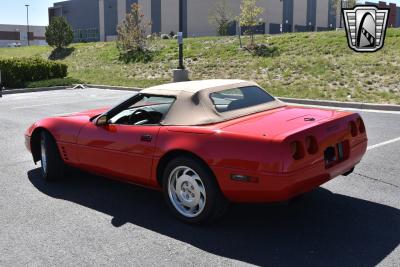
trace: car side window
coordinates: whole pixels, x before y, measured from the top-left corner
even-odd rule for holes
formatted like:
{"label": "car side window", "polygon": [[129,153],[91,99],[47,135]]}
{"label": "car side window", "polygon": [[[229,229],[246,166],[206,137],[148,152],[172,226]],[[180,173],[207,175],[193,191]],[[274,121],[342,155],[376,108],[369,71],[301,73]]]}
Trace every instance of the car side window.
{"label": "car side window", "polygon": [[130,106],[109,119],[109,124],[135,125],[158,125],[164,117],[175,100],[175,98],[170,97],[148,96],[144,96],[136,102]]}
{"label": "car side window", "polygon": [[274,101],[275,99],[264,90],[256,86],[246,86],[248,87],[243,87],[225,90],[217,92],[211,93],[210,97],[215,107],[218,112],[226,112],[244,108],[246,108]]}

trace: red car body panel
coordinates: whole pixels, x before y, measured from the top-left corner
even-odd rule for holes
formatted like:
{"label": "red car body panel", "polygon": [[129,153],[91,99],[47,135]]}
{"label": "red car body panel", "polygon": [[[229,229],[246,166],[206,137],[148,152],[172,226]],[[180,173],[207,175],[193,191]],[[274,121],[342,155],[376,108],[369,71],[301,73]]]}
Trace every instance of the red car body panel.
{"label": "red car body panel", "polygon": [[[339,111],[287,106],[215,124],[203,126],[145,126],[117,125],[97,126],[88,120],[93,116],[102,113],[107,109],[94,110],[56,118],[48,118],[34,124],[26,133],[28,150],[31,146],[30,138],[36,129],[45,128],[53,135],[57,142],[62,157],[67,164],[101,175],[153,188],[161,188],[157,179],[157,168],[163,156],[172,151],[187,151],[202,159],[213,172],[225,197],[234,202],[265,202],[286,200],[315,188],[329,180],[350,170],[360,161],[367,149],[367,137],[365,132],[353,136],[348,125],[360,118],[359,114]],[[303,158],[296,160],[291,156],[290,143],[297,140],[303,143],[307,136],[313,136],[318,144],[318,152],[311,154],[306,152]],[[344,151],[344,160],[336,162],[331,166],[326,166],[324,155],[325,148],[338,144],[342,142]],[[254,178],[248,181],[233,180],[231,175],[241,175]],[[143,142],[142,135],[152,135],[151,141]]]}

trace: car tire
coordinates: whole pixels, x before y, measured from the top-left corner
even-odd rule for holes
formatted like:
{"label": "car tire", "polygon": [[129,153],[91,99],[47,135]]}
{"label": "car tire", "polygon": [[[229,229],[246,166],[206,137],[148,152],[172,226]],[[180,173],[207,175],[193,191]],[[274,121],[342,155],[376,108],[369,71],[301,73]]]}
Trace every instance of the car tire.
{"label": "car tire", "polygon": [[54,181],[64,177],[65,173],[65,165],[61,157],[56,143],[53,137],[47,131],[41,131],[40,147],[41,165],[42,176],[44,180],[49,181]]}
{"label": "car tire", "polygon": [[227,209],[229,203],[223,195],[211,170],[197,159],[189,157],[180,157],[172,160],[167,164],[163,174],[163,192],[165,200],[169,208],[176,217],[186,223],[204,223],[211,222],[221,217]]}

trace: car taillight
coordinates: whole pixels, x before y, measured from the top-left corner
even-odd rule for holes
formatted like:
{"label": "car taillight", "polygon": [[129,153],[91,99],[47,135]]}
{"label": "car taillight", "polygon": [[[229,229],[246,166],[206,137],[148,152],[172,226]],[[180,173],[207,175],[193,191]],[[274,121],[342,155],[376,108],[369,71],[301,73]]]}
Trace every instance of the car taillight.
{"label": "car taillight", "polygon": [[349,123],[349,127],[352,137],[356,137],[358,135],[358,131],[356,123],[354,121],[350,121]]}
{"label": "car taillight", "polygon": [[365,126],[363,120],[360,118],[359,118],[356,120],[357,122],[358,129],[360,133],[365,133]]}
{"label": "car taillight", "polygon": [[298,160],[304,157],[304,150],[302,145],[300,141],[294,141],[290,143],[291,154],[293,158],[293,159]]}
{"label": "car taillight", "polygon": [[307,136],[305,140],[305,144],[307,152],[310,154],[315,154],[318,150],[318,146],[316,138],[313,136]]}

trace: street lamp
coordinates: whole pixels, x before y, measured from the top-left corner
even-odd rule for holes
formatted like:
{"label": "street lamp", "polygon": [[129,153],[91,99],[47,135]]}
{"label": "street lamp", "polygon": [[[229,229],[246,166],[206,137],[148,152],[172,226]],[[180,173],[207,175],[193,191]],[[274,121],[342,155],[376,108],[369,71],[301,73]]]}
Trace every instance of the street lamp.
{"label": "street lamp", "polygon": [[178,69],[185,69],[184,65],[183,64],[183,0],[179,0],[179,31],[178,35],[179,49],[179,64]]}
{"label": "street lamp", "polygon": [[30,46],[30,41],[29,34],[30,30],[29,25],[29,6],[28,4],[24,5],[26,6],[27,12],[27,36],[28,46]]}
{"label": "street lamp", "polygon": [[183,64],[183,33],[184,27],[183,23],[184,9],[184,4],[183,0],[179,0],[179,25],[178,40],[179,52],[178,50],[179,58],[179,63],[177,69],[173,69],[173,78],[174,82],[188,81],[188,72],[185,68]]}

